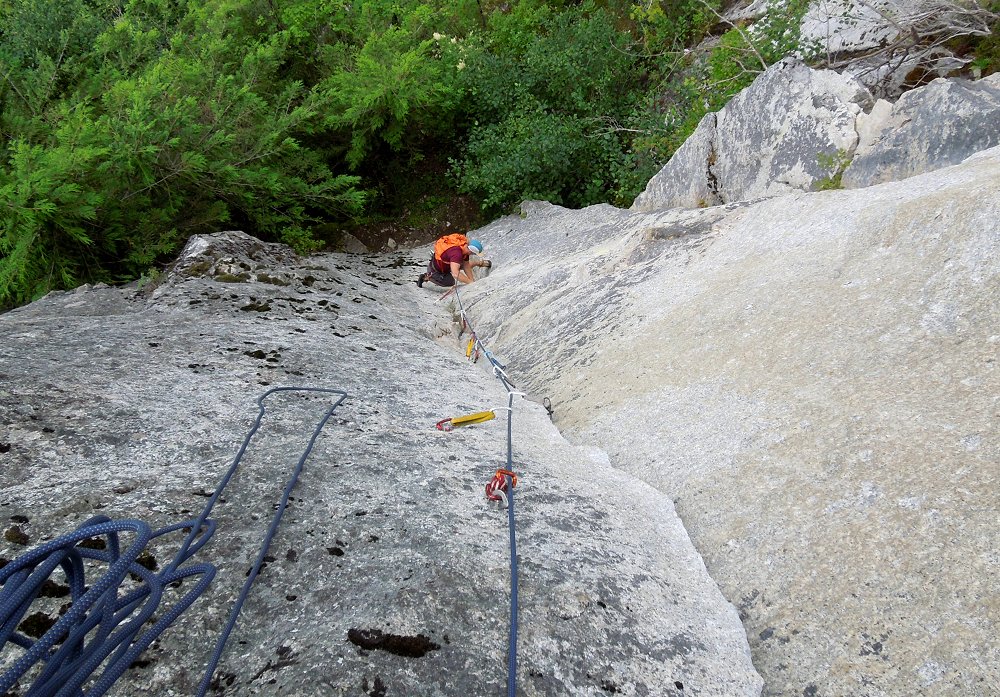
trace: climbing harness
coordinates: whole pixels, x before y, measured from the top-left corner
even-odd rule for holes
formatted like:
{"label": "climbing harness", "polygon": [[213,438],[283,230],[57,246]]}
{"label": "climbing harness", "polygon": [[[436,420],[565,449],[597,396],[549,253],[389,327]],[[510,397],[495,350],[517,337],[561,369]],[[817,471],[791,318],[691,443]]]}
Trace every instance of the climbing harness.
{"label": "climbing harness", "polygon": [[[0,568],[0,648],[9,641],[25,649],[25,653],[0,675],[0,694],[7,694],[23,675],[41,660],[45,662],[27,694],[33,697],[78,697],[94,672],[103,664],[105,669],[85,694],[89,697],[104,694],[152,642],[206,590],[216,574],[215,566],[207,563],[183,565],[210,540],[217,526],[208,516],[237,469],[266,412],[264,400],[276,392],[313,392],[339,396],[318,422],[310,440],[288,480],[253,567],[234,606],[199,687],[198,696],[205,696],[226,644],[279,525],[291,493],[323,427],[348,394],[340,390],[305,387],[274,387],[257,398],[259,413],[236,456],[197,519],[185,521],[153,531],[146,523],[136,520],[113,520],[101,515],[90,519],[76,530],[44,544]],[[64,569],[73,602],[63,616],[36,641],[16,631],[29,608],[57,567]],[[155,575],[142,564],[141,554],[152,539],[179,531],[188,533],[173,560]],[[142,629],[157,613],[166,588],[190,576],[200,577],[196,585],[140,635]],[[105,575],[88,583],[83,574],[86,558],[108,564]],[[127,575],[139,580],[139,587],[122,595],[121,586]],[[119,534],[130,532],[136,537],[123,553]],[[104,551],[80,543],[96,538],[104,540]]]}
{"label": "climbing harness", "polygon": [[467,316],[456,284],[453,288],[458,305],[463,331],[470,332],[470,339],[466,351],[466,356],[475,362],[481,353],[490,362],[494,376],[501,382],[508,394],[508,406],[502,409],[507,412],[507,442],[506,465],[504,469],[498,469],[492,480],[486,485],[486,493],[488,500],[503,501],[508,513],[511,587],[510,596],[510,622],[508,652],[508,697],[515,697],[516,685],[516,657],[518,626],[518,565],[516,543],[514,508],[514,488],[517,482],[517,476],[514,472],[512,447],[513,437],[512,425],[513,415],[513,401],[515,396],[525,397],[523,393],[515,391],[516,386],[511,382],[506,372],[506,368],[482,343]]}
{"label": "climbing harness", "polygon": [[493,410],[480,412],[458,417],[450,417],[437,422],[436,427],[438,430],[449,431],[462,426],[486,422],[495,418],[495,413]]}

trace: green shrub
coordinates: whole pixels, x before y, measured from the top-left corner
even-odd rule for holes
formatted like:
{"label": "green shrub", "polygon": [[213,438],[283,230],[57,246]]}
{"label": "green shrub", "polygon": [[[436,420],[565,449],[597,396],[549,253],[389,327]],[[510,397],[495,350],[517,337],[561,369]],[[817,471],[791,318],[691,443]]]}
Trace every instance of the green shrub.
{"label": "green shrub", "polygon": [[[80,78],[57,93],[31,90],[18,102],[6,101],[2,124],[11,137],[0,171],[0,305],[23,303],[53,288],[66,288],[85,281],[131,279],[174,252],[188,235],[233,223],[263,237],[286,241],[303,252],[315,247],[306,226],[320,216],[357,212],[363,201],[356,177],[334,174],[317,152],[303,147],[295,136],[319,121],[324,103],[320,94],[280,77],[288,37],[279,33],[261,41],[229,31],[225,2],[196,7],[166,49],[150,50],[148,30],[139,23],[117,22],[96,38],[93,45],[109,55],[87,55],[82,61],[100,67],[93,78]],[[38,72],[23,61],[15,64],[7,54],[8,87],[33,84]],[[138,55],[150,60],[138,70],[130,67]]]}
{"label": "green shrub", "polygon": [[674,53],[681,52],[687,47],[700,40],[718,20],[718,13],[721,3],[717,0],[665,0],[657,2],[642,2],[631,5],[630,16],[638,24],[638,30],[641,35],[644,49],[648,54],[668,54],[666,58],[672,62]]}
{"label": "green shrub", "polygon": [[544,4],[520,2],[507,15],[492,15],[486,39],[465,42],[460,82],[466,94],[465,116],[469,131],[466,148],[452,169],[461,190],[478,195],[488,211],[504,210],[524,199],[539,198],[566,205],[579,206],[613,199],[630,163],[626,154],[632,135],[626,128],[637,96],[637,56],[621,48],[629,45],[632,37],[616,28],[613,16],[589,2],[557,13]]}
{"label": "green shrub", "polygon": [[[1000,71],[1000,20],[992,24],[990,34],[973,39],[971,46],[971,52],[974,57],[970,66],[976,68],[983,77]],[[1000,0],[993,0],[985,6],[991,12],[1000,17]]]}
{"label": "green shrub", "polygon": [[346,159],[351,168],[358,168],[373,149],[382,143],[398,153],[406,143],[416,139],[406,137],[411,133],[441,123],[435,115],[450,114],[457,97],[457,89],[453,84],[453,75],[431,56],[436,43],[433,38],[421,40],[403,28],[391,27],[382,32],[372,34],[349,64],[326,79],[322,85],[328,106],[328,113],[323,125],[334,130],[342,129],[350,134]]}
{"label": "green shrub", "polygon": [[819,153],[817,156],[817,161],[820,167],[829,172],[828,176],[817,181],[816,186],[816,190],[833,190],[842,188],[842,177],[844,172],[851,162],[852,156],[845,150],[838,150],[831,153]]}

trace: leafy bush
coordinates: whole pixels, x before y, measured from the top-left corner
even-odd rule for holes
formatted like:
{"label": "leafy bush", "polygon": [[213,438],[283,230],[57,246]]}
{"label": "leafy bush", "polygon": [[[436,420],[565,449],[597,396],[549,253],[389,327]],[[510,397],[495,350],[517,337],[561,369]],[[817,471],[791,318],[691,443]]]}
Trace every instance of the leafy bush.
{"label": "leafy bush", "polygon": [[394,151],[400,151],[406,142],[419,139],[406,137],[415,130],[434,127],[439,121],[434,115],[446,115],[453,111],[458,94],[453,82],[453,74],[445,70],[439,62],[430,58],[435,42],[432,38],[421,40],[402,28],[390,27],[384,31],[371,34],[351,62],[325,80],[323,84],[329,109],[324,125],[333,130],[341,129],[349,133],[350,144],[345,157],[349,165],[356,170],[378,144],[384,144]]}
{"label": "leafy bush", "polygon": [[[57,92],[18,88],[36,83],[38,71],[32,65],[46,65],[47,56],[37,53],[34,64],[12,53],[4,56],[10,91],[26,94],[1,114],[4,131],[15,134],[9,141],[6,162],[0,164],[0,300],[0,306],[25,302],[54,287],[69,287],[82,281],[134,278],[165,255],[172,254],[189,234],[235,223],[261,236],[284,240],[304,251],[314,247],[306,226],[320,216],[356,212],[364,201],[355,177],[334,174],[318,153],[302,147],[295,135],[319,121],[324,103],[318,92],[278,77],[289,41],[280,33],[261,41],[227,30],[225,2],[196,7],[184,20],[188,25],[164,43],[150,39],[158,35],[140,21],[111,23],[93,42],[99,53],[83,55],[79,60],[97,66],[96,77],[68,82],[62,92],[73,97],[61,100]],[[35,0],[8,6],[7,22]],[[60,65],[71,63],[68,53]]]}
{"label": "leafy bush", "polygon": [[498,123],[475,129],[467,146],[467,162],[471,162],[462,174],[463,188],[481,194],[484,207],[498,208],[511,204],[514,200],[533,199],[547,200],[559,204],[569,203],[567,196],[571,194],[578,167],[586,167],[587,146],[582,134],[582,124],[573,118],[548,113],[539,109],[533,112],[515,114]]}
{"label": "leafy bush", "polygon": [[483,40],[465,42],[460,82],[466,93],[465,107],[469,133],[466,149],[452,169],[462,190],[481,196],[485,208],[499,211],[527,198],[540,198],[567,205],[582,206],[612,198],[628,161],[625,155],[632,134],[624,128],[634,106],[638,56],[621,48],[630,44],[632,37],[616,28],[613,16],[589,2],[557,13],[544,4],[521,2],[507,15],[491,15],[488,36]]}
{"label": "leafy bush", "polygon": [[630,15],[638,24],[638,29],[641,34],[644,48],[649,54],[665,55],[669,61],[673,62],[676,55],[695,42],[701,39],[718,20],[717,12],[721,3],[716,0],[667,0],[662,2],[646,2],[632,5]]}

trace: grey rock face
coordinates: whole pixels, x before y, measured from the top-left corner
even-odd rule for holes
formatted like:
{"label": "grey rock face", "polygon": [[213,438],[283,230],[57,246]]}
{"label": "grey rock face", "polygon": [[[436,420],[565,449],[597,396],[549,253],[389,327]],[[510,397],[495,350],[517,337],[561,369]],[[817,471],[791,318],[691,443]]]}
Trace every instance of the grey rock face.
{"label": "grey rock face", "polygon": [[674,154],[666,165],[650,180],[645,189],[633,202],[632,209],[647,212],[661,208],[703,208],[723,203],[719,190],[719,184],[715,171],[717,159],[717,113],[709,113],[704,116],[694,132]]}
{"label": "grey rock face", "polygon": [[774,65],[715,115],[704,118],[691,140],[681,148],[634,202],[632,209],[645,212],[672,207],[695,207],[774,196],[809,189],[833,173],[823,158],[835,158],[839,152],[853,152],[857,144],[856,117],[871,105],[871,97],[857,81],[830,71],[817,71],[789,58]]}
{"label": "grey rock face", "polygon": [[744,0],[725,9],[724,16],[726,22],[735,23],[739,21],[752,21],[758,19],[767,12],[769,5],[768,0]]}
{"label": "grey rock face", "polygon": [[857,81],[830,71],[816,71],[789,59],[773,66],[717,113],[706,115],[692,135],[635,200],[630,210],[647,213],[670,208],[697,208],[811,190],[839,175],[844,188],[858,188],[902,179],[958,163],[973,154],[1000,144],[1000,77],[993,75],[978,81],[938,79],[924,87],[907,92],[894,104],[881,99],[874,102]]}
{"label": "grey rock face", "polygon": [[911,13],[916,4],[911,0],[893,0],[891,11],[887,6],[891,3],[880,0],[859,2],[855,0],[827,0],[811,4],[800,24],[800,41],[805,44],[816,43],[824,53],[837,54],[850,53],[873,49],[887,44],[898,36],[902,28],[892,24],[887,18],[887,10],[896,15]]}
{"label": "grey rock face", "polygon": [[853,121],[871,102],[870,95],[858,82],[831,71],[815,71],[798,62],[788,60],[771,67],[751,86],[735,97],[719,114],[717,125],[718,138],[716,172],[723,201],[730,202],[770,196],[809,189],[814,183],[828,176],[831,171],[821,163],[821,156],[854,149],[858,140]]}
{"label": "grey rock face", "polygon": [[[101,512],[115,518],[139,518],[156,527],[193,518],[200,511],[257,414],[255,398],[274,385],[329,387],[350,393],[315,443],[271,551],[220,665],[214,695],[501,695],[506,681],[509,587],[507,514],[486,503],[483,488],[505,463],[505,417],[445,434],[433,427],[439,419],[507,405],[506,393],[482,365],[465,361],[454,334],[453,307],[413,283],[430,250],[390,256],[329,255],[299,260],[284,246],[263,244],[239,232],[194,238],[156,288],[86,287],[47,298],[0,316],[0,522],[0,555],[8,560]],[[541,406],[517,398],[513,424],[521,608],[518,695],[759,695],[760,685],[736,611],[712,582],[665,495],[610,465],[604,452],[563,441]],[[220,526],[212,542],[195,557],[219,567],[213,587],[150,648],[110,694],[192,695],[227,614],[255,556],[283,486],[330,400],[318,394],[284,393],[269,397],[263,424],[213,515]],[[166,538],[149,550],[160,566],[172,556],[181,540]],[[380,633],[422,651],[392,651],[372,640]],[[54,618],[63,600],[41,598],[37,611]],[[0,672],[20,650],[9,644],[0,651]]]}
{"label": "grey rock face", "polygon": [[824,0],[811,4],[800,25],[800,46],[824,58],[827,66],[855,77],[878,98],[896,99],[914,84],[914,79],[945,78],[953,76],[973,59],[957,48],[954,39],[958,37],[987,36],[997,17],[984,3],[952,2],[948,0]]}
{"label": "grey rock face", "polygon": [[894,99],[901,94],[908,75],[917,68],[928,73],[943,76],[963,65],[956,61],[952,52],[940,47],[915,47],[910,44],[910,32],[928,27],[934,14],[943,14],[942,8],[931,8],[922,0],[825,0],[811,4],[800,25],[800,45],[812,47],[820,55],[830,57],[835,68],[856,78],[874,95],[881,98]]}
{"label": "grey rock face", "polygon": [[936,79],[925,87],[908,92],[889,108],[878,110],[886,113],[869,126],[870,132],[861,142],[850,165],[844,172],[843,183],[846,188],[857,188],[905,178],[960,162],[975,153],[1000,144],[1000,75],[995,74],[978,81]]}
{"label": "grey rock face", "polygon": [[997,398],[1000,393],[1000,148],[992,148],[954,166],[873,188],[807,193],[704,210],[620,211],[601,206],[578,211],[536,206],[475,233],[494,251],[494,273],[468,293],[471,316],[531,396],[550,398],[557,424],[571,439],[605,448],[614,465],[640,477],[672,499],[711,573],[740,612],[767,695],[978,695],[1000,694],[1000,502],[1000,426]]}

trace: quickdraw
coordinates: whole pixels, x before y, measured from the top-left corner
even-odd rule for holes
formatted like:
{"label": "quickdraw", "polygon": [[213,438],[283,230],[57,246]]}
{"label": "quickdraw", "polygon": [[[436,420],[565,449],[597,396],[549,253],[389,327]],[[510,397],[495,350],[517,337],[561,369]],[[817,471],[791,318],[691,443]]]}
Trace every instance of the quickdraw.
{"label": "quickdraw", "polygon": [[504,469],[497,469],[493,479],[485,486],[486,496],[490,501],[503,501],[506,503],[507,497],[506,497],[508,477],[510,478],[511,488],[516,487],[518,479],[516,474],[512,471]]}
{"label": "quickdraw", "polygon": [[494,411],[484,411],[458,417],[451,417],[443,419],[436,423],[436,429],[448,432],[458,427],[485,422],[494,419],[495,415]]}

